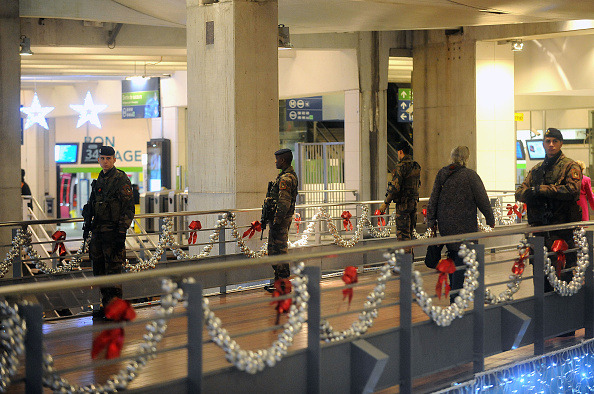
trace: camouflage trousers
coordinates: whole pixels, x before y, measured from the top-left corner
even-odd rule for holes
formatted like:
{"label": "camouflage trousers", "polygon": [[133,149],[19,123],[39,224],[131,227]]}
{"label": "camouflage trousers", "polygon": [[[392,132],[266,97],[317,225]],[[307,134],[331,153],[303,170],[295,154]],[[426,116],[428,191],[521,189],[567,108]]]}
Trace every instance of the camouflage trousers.
{"label": "camouflage trousers", "polygon": [[406,202],[396,204],[396,215],[397,237],[398,240],[411,240],[413,232],[416,226],[416,217],[417,203],[414,199]]}
{"label": "camouflage trousers", "polygon": [[[281,225],[277,226],[271,225],[270,227],[268,239],[268,256],[286,254],[288,254],[288,234],[292,221],[292,217],[284,221]],[[290,275],[290,269],[289,264],[279,264],[271,266],[274,268],[275,280],[281,278],[288,278]]]}
{"label": "camouflage trousers", "polygon": [[[122,273],[125,260],[125,249],[115,250],[115,232],[93,232],[89,247],[89,256],[92,262],[94,276],[108,275]],[[100,288],[102,299],[102,303],[104,307],[115,297],[122,298],[122,289],[120,284]]]}

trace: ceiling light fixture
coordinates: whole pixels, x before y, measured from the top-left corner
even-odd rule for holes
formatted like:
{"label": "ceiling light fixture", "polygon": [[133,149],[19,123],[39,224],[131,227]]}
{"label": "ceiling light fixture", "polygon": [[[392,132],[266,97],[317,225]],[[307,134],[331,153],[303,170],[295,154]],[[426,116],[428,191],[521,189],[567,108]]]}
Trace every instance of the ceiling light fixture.
{"label": "ceiling light fixture", "polygon": [[20,38],[20,50],[19,54],[22,56],[29,56],[34,54],[31,50],[30,45],[30,39],[24,35],[23,34]]}
{"label": "ceiling light fixture", "polygon": [[522,51],[523,49],[523,41],[520,39],[516,40],[510,40],[511,46],[511,50],[514,51]]}
{"label": "ceiling light fixture", "polygon": [[278,24],[278,50],[288,50],[293,49],[293,45],[291,44],[290,39],[289,27],[286,26],[282,24]]}
{"label": "ceiling light fixture", "polygon": [[144,62],[144,74],[142,75],[138,75],[136,69],[136,60],[134,63],[134,74],[135,75],[124,78],[127,80],[131,80],[138,81],[150,79],[150,77],[146,75],[146,62]]}

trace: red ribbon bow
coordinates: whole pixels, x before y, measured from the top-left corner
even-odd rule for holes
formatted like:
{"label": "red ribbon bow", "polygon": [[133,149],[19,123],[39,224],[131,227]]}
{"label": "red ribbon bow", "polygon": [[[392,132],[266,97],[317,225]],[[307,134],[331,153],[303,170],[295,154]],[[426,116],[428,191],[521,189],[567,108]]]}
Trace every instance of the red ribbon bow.
{"label": "red ribbon bow", "polygon": [[508,203],[506,208],[508,209],[507,216],[511,216],[513,212],[514,213],[515,213],[518,218],[522,218],[522,214],[519,210],[520,207],[516,204],[513,205],[509,204]]}
{"label": "red ribbon bow", "polygon": [[[275,289],[272,294],[273,298],[279,297],[285,295],[290,294],[292,290],[292,286],[290,280],[287,278],[280,278],[276,279],[274,285]],[[277,312],[276,321],[275,325],[279,323],[280,315],[289,311],[292,301],[291,297],[286,299],[277,301],[274,301],[270,304],[276,304],[275,308]]]}
{"label": "red ribbon bow", "polygon": [[424,218],[426,222],[427,216],[427,208],[425,207],[423,208],[422,209],[422,213],[424,217]]}
{"label": "red ribbon bow", "polygon": [[556,268],[557,276],[561,276],[561,271],[565,268],[566,262],[566,257],[564,253],[568,248],[567,242],[561,239],[554,240],[552,247],[552,251],[557,253],[557,261]]}
{"label": "red ribbon bow", "polygon": [[296,230],[297,234],[299,233],[300,229],[300,223],[302,219],[299,213],[295,213],[294,215],[294,219],[296,226]]}
{"label": "red ribbon bow", "polygon": [[442,291],[442,287],[445,287],[445,296],[447,297],[450,291],[451,287],[448,281],[448,274],[452,274],[456,271],[456,267],[453,260],[449,258],[445,259],[441,259],[436,267],[436,269],[440,272],[436,286],[436,294],[440,300],[441,299]]}
{"label": "red ribbon bow", "polygon": [[250,228],[244,232],[242,238],[244,238],[248,235],[250,240],[256,232],[260,232],[262,231],[260,222],[258,221],[253,221],[251,224]]}
{"label": "red ribbon bow", "polygon": [[514,264],[512,268],[512,273],[516,275],[522,275],[524,270],[525,266],[524,260],[529,257],[529,249],[528,249],[522,254],[520,254],[520,256],[514,263]]}
{"label": "red ribbon bow", "polygon": [[189,229],[192,230],[189,235],[188,243],[191,244],[195,244],[197,239],[197,231],[201,230],[202,226],[200,221],[192,221],[189,225]]}
{"label": "red ribbon bow", "polygon": [[[92,358],[95,359],[104,348],[106,348],[106,359],[116,358],[120,356],[124,341],[124,328],[117,328],[102,331],[93,341],[91,353]],[[105,307],[105,317],[116,322],[125,321],[131,321],[136,317],[136,313],[129,302],[116,297]]]}
{"label": "red ribbon bow", "polygon": [[342,215],[341,213],[341,217],[343,220],[343,224],[345,231],[353,230],[353,226],[351,220],[349,219],[353,216],[352,215],[349,211],[343,211]]}
{"label": "red ribbon bow", "polygon": [[56,231],[52,236],[52,239],[56,242],[53,249],[51,253],[52,253],[56,252],[59,248],[59,256],[63,256],[66,255],[66,250],[65,246],[63,242],[66,238],[66,234],[64,231],[58,230],[60,231]]}
{"label": "red ribbon bow", "polygon": [[[344,270],[342,277],[342,279],[346,285],[353,284],[358,282],[357,268],[353,266],[347,266]],[[350,307],[353,296],[353,288],[346,288],[342,290],[343,297],[343,301],[348,295],[348,302]]]}
{"label": "red ribbon bow", "polygon": [[[384,226],[386,225],[385,218],[383,217],[378,217],[378,226]],[[378,210],[376,210],[374,214],[375,216],[379,216],[383,214],[381,212],[378,208]]]}

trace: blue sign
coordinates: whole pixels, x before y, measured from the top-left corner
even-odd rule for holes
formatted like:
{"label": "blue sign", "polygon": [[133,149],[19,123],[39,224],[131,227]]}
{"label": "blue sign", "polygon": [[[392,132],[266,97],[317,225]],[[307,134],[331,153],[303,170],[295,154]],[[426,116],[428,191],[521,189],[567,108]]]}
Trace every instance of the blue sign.
{"label": "blue sign", "polygon": [[286,121],[322,121],[323,119],[322,96],[316,96],[312,97],[296,98],[286,100]]}
{"label": "blue sign", "polygon": [[412,90],[409,88],[398,88],[398,99],[397,104],[398,106],[397,121],[403,123],[409,123],[413,121],[413,113],[412,109],[413,103]]}

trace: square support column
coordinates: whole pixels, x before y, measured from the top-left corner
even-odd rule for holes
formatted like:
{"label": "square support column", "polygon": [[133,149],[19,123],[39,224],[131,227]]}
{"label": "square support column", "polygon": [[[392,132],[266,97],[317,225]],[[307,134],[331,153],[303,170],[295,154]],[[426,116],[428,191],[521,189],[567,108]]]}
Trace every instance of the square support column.
{"label": "square support column", "polygon": [[274,163],[274,153],[279,147],[278,67],[277,40],[278,10],[276,1],[255,1],[235,0],[209,4],[196,0],[187,0],[188,96],[188,167],[189,209],[202,210],[220,208],[255,207],[261,205],[266,192],[267,182],[274,179],[277,173]]}
{"label": "square support column", "polygon": [[[20,31],[19,0],[3,0],[0,4],[0,103],[0,138],[2,142],[0,146],[0,156],[5,159],[0,167],[0,222],[22,220],[22,215],[19,178],[21,161],[20,156],[20,141],[21,137],[20,114],[20,58],[19,53]],[[0,229],[0,244],[11,244],[11,228]],[[8,248],[0,248],[0,254],[4,255]]]}

